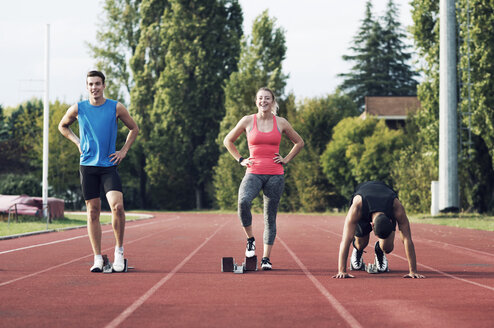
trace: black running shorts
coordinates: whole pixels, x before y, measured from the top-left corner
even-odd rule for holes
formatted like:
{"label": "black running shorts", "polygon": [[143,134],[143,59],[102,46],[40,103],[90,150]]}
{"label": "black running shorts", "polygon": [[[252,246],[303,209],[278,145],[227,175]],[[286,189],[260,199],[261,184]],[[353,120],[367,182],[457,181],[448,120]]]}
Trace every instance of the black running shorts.
{"label": "black running shorts", "polygon": [[359,220],[356,226],[355,232],[354,235],[360,238],[366,236],[372,231],[372,228],[371,223],[363,220]]}
{"label": "black running shorts", "polygon": [[109,191],[113,190],[122,192],[122,185],[120,177],[117,171],[117,166],[106,167],[92,166],[86,166],[80,165],[80,177],[83,195],[85,200],[88,200],[101,197],[99,196],[102,189],[105,195]]}
{"label": "black running shorts", "polygon": [[[372,227],[370,222],[363,220],[359,220],[356,226],[355,232],[354,235],[360,238],[366,236],[372,231]],[[396,225],[396,219],[392,218],[391,219],[392,223],[395,228]],[[395,229],[394,227],[393,232]]]}

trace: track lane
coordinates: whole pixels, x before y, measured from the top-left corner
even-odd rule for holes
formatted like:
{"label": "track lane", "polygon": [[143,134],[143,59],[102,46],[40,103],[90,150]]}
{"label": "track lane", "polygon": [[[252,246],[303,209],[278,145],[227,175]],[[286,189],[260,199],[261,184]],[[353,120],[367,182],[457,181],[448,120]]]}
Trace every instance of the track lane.
{"label": "track lane", "polygon": [[[412,229],[420,270],[429,278],[421,280],[401,279],[408,269],[402,245],[398,236],[393,253],[389,256],[391,273],[379,275],[356,272],[357,279],[336,280],[330,277],[336,272],[337,256],[343,223],[343,217],[279,214],[278,237],[272,253],[273,271],[248,273],[241,275],[220,272],[221,256],[234,256],[241,262],[246,240],[235,214],[158,213],[154,224],[128,229],[126,233],[126,254],[135,270],[125,274],[90,274],[88,269],[92,261],[88,239],[82,238],[0,254],[0,282],[5,282],[8,275],[22,276],[44,270],[48,264],[61,264],[77,259],[60,267],[0,287],[9,302],[0,305],[0,318],[4,327],[67,327],[107,326],[167,275],[173,274],[128,316],[118,323],[117,327],[133,327],[137,325],[155,327],[226,326],[250,327],[264,326],[268,317],[272,326],[284,327],[331,326],[351,327],[351,316],[363,327],[381,326],[386,327],[490,327],[493,319],[494,292],[483,287],[452,278],[447,274],[492,288],[494,281],[492,256],[486,255],[492,248],[493,233],[484,233],[413,224]],[[81,235],[80,231],[50,234],[58,238],[16,240],[16,246],[0,242],[1,251],[49,242],[59,239],[69,239]],[[262,248],[262,217],[255,214],[254,229],[259,244],[257,253],[260,258]],[[114,240],[111,232],[104,235],[104,246],[112,253]],[[325,290],[345,309],[338,312],[329,302]],[[373,253],[370,249],[364,256],[367,263],[372,260]],[[212,236],[223,223],[225,226]]]}

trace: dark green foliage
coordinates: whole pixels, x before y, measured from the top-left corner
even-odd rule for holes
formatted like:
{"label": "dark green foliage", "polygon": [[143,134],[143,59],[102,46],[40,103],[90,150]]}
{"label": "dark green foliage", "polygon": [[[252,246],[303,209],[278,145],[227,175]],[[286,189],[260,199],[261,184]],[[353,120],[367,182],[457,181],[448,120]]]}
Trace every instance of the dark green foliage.
{"label": "dark green foliage", "polygon": [[96,38],[98,45],[87,43],[93,56],[97,61],[96,68],[106,74],[106,89],[105,93],[107,97],[117,100],[125,104],[134,83],[132,79],[128,62],[130,57],[134,55],[140,36],[139,24],[140,20],[139,10],[142,0],[105,0],[103,8],[105,15],[104,19],[100,22]]}
{"label": "dark green foliage", "polygon": [[364,120],[358,117],[352,117],[341,120],[334,128],[333,137],[321,157],[321,164],[327,179],[333,183],[339,195],[349,198],[355,187],[360,183],[369,180],[380,180],[391,186],[395,184],[391,177],[391,166],[398,158],[399,152],[405,145],[405,139],[401,130],[391,130],[387,128],[384,122],[369,118]]}
{"label": "dark green foliage", "polygon": [[42,133],[43,107],[41,100],[34,99],[23,103],[14,109],[10,116],[4,119],[3,125],[4,129],[3,137],[0,141],[0,150],[1,154],[0,159],[0,173],[23,173],[31,170],[35,170],[41,167],[41,158],[38,158],[33,152],[33,148],[36,143],[40,141],[40,137]]}
{"label": "dark green foliage", "polygon": [[38,174],[29,173],[27,174],[0,174],[0,194],[7,195],[26,195],[34,197],[40,197],[42,192],[41,179],[41,174],[37,175]]}
{"label": "dark green foliage", "polygon": [[[482,1],[469,1],[470,7],[471,25],[467,25],[467,0],[457,2],[457,17],[460,33],[458,41],[461,54],[458,63],[458,74],[460,82],[459,117],[463,121],[461,126],[470,129],[473,134],[470,147],[465,143],[467,134],[461,133],[459,161],[460,206],[463,210],[484,212],[494,210],[492,201],[494,194],[492,179],[494,175],[492,168],[493,160],[494,132],[493,128],[494,118],[494,98],[492,97],[493,81],[491,77],[494,72],[494,39],[491,32],[494,20],[493,5]],[[422,107],[422,112],[418,114],[417,135],[407,151],[408,168],[416,176],[422,176],[421,183],[416,187],[427,191],[427,195],[410,200],[418,210],[422,211],[430,206],[430,180],[437,180],[438,155],[439,84],[439,1],[435,0],[412,0],[414,26],[412,30],[423,65],[424,82],[418,87],[418,94]],[[468,110],[468,62],[466,54],[470,46],[470,58],[471,98],[472,107]],[[408,175],[403,175],[399,182],[403,186],[407,184]],[[470,109],[472,113],[470,123],[468,115],[462,116],[460,112],[468,112]],[[427,163],[429,167],[420,163]]]}
{"label": "dark green foliage", "polygon": [[204,205],[209,207],[212,200],[204,193],[208,185],[212,183],[212,168],[217,163],[219,152],[215,141],[219,130],[219,123],[224,115],[224,82],[236,68],[240,47],[242,17],[240,8],[237,1],[222,1],[210,0],[201,2],[181,1],[170,1],[170,6],[165,8],[161,24],[160,38],[166,51],[163,70],[154,86],[160,92],[156,94],[150,116],[153,126],[150,132],[150,141],[146,147],[149,151],[146,160],[146,170],[152,190],[165,190],[164,197],[160,197],[158,204],[165,208],[200,208]]}
{"label": "dark green foliage", "polygon": [[388,96],[411,96],[417,94],[417,81],[414,79],[418,76],[417,72],[413,71],[408,63],[411,61],[411,53],[407,52],[408,47],[404,43],[406,37],[397,18],[399,16],[397,7],[392,0],[388,0],[387,9],[384,17],[382,17],[382,49],[381,53],[383,64],[384,80],[380,81],[383,87],[383,92],[379,95]]}
{"label": "dark green foliage", "polygon": [[345,55],[342,59],[355,63],[350,72],[339,75],[345,79],[339,87],[348,93],[353,100],[358,104],[359,108],[363,110],[365,96],[400,96],[415,95],[417,83],[414,78],[417,74],[412,71],[408,63],[411,57],[410,53],[406,52],[406,47],[403,42],[405,35],[402,31],[399,23],[396,18],[398,14],[397,9],[392,0],[389,0],[386,14],[382,19],[382,23],[372,17],[372,2],[367,0],[365,16],[358,32],[354,39],[351,49],[354,55]]}
{"label": "dark green foliage", "polygon": [[308,212],[323,211],[330,209],[343,207],[346,202],[345,198],[339,194],[332,181],[327,179],[322,170],[320,163],[320,157],[332,136],[334,126],[345,117],[358,115],[358,110],[349,97],[338,92],[323,98],[307,99],[300,103],[293,126],[298,133],[304,138],[305,147],[291,166],[291,178],[296,184],[296,196],[291,199],[294,209]]}

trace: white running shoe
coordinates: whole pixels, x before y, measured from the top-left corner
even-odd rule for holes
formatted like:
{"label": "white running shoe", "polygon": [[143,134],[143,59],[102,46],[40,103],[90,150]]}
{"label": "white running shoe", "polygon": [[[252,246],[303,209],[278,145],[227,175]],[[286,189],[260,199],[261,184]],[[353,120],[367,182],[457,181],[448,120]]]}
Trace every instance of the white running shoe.
{"label": "white running shoe", "polygon": [[253,257],[255,254],[255,249],[256,249],[255,245],[255,241],[254,237],[252,237],[247,239],[247,243],[246,247],[245,256],[251,258],[249,257]]}
{"label": "white running shoe", "polygon": [[263,257],[261,261],[261,266],[262,270],[270,270],[272,269],[272,265],[269,258],[265,257]]}
{"label": "white running shoe", "polygon": [[123,251],[121,251],[115,250],[114,257],[114,261],[112,266],[114,271],[116,272],[120,272],[124,271],[125,267],[124,255]]}
{"label": "white running shoe", "polygon": [[350,269],[353,270],[365,270],[365,266],[363,261],[363,257],[362,257],[364,250],[360,251],[353,247],[353,249],[350,262]]}
{"label": "white running shoe", "polygon": [[90,270],[90,272],[102,272],[103,270],[103,258],[97,259],[95,257],[94,263]]}
{"label": "white running shoe", "polygon": [[384,253],[381,249],[379,245],[379,241],[377,241],[375,245],[375,264],[377,268],[380,273],[387,272],[389,271],[387,258],[386,257]]}

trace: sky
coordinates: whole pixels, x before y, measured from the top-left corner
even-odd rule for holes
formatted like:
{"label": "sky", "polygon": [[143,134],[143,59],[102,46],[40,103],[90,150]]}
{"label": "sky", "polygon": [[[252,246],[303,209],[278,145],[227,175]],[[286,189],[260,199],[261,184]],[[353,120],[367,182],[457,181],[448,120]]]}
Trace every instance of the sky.
{"label": "sky", "polygon": [[[6,107],[15,106],[34,97],[43,98],[45,70],[45,51],[46,25],[50,25],[49,97],[51,102],[57,100],[71,104],[87,97],[85,86],[85,73],[94,68],[95,60],[90,56],[87,43],[94,43],[99,21],[103,16],[103,0],[68,1],[64,0],[16,0],[14,1],[0,1],[0,71],[2,75],[0,82],[0,105]],[[270,16],[276,18],[277,26],[285,30],[287,52],[283,67],[284,74],[290,74],[285,92],[293,92],[298,100],[305,98],[321,97],[333,92],[342,81],[336,75],[350,71],[351,64],[342,60],[342,55],[351,54],[349,49],[364,17],[366,0],[339,1],[333,0],[240,0],[244,15],[244,34],[250,34],[254,19],[267,9]],[[412,25],[410,0],[394,0],[399,9],[399,19],[403,28]],[[374,17],[383,16],[388,0],[372,0]]]}

